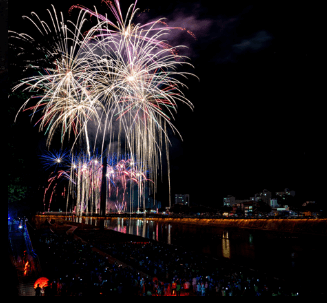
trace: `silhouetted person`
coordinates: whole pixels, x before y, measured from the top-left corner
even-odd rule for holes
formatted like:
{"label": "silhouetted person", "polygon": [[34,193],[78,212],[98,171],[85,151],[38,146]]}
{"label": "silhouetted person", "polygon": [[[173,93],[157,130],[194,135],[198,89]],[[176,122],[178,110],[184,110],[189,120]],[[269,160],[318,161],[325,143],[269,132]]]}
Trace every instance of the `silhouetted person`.
{"label": "silhouetted person", "polygon": [[41,294],[41,288],[39,286],[39,284],[38,284],[35,290],[35,294],[36,296],[40,296]]}
{"label": "silhouetted person", "polygon": [[50,296],[50,292],[51,292],[50,288],[47,284],[46,287],[45,285],[43,289],[44,291],[44,296]]}

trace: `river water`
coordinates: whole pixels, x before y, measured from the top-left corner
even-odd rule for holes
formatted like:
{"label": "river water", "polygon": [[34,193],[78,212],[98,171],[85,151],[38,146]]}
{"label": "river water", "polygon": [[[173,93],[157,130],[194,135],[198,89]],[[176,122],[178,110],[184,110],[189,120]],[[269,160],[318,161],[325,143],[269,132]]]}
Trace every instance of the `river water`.
{"label": "river water", "polygon": [[[276,277],[287,280],[291,280],[295,283],[311,287],[324,287],[322,281],[326,281],[325,277],[321,280],[321,274],[327,273],[326,248],[326,236],[280,233],[269,231],[226,228],[211,226],[196,225],[176,223],[162,223],[147,219],[141,219],[118,218],[105,220],[105,227],[119,232],[132,234],[173,245],[182,246],[189,250],[193,250],[207,254],[214,258],[224,258],[229,259],[234,263],[244,265],[250,268],[262,270]],[[99,222],[94,219],[86,217],[83,220],[84,223],[97,226]]]}

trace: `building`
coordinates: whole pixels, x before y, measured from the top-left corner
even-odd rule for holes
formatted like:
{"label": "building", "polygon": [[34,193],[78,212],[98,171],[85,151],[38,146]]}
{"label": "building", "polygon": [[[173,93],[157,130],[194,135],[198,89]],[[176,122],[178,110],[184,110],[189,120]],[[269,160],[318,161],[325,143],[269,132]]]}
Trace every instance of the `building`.
{"label": "building", "polygon": [[235,204],[238,206],[239,206],[243,203],[245,202],[252,201],[251,199],[249,200],[250,199],[246,199],[244,200],[235,200]]}
{"label": "building", "polygon": [[287,188],[285,188],[284,191],[274,193],[277,195],[275,196],[279,196],[282,197],[284,195],[290,195],[294,197],[295,195],[295,191],[291,190],[290,190]]}
{"label": "building", "polygon": [[307,201],[303,203],[302,206],[307,206],[309,204],[315,204],[315,201]]}
{"label": "building", "polygon": [[262,200],[264,202],[269,205],[270,205],[270,201],[272,196],[270,191],[269,191],[266,189],[265,188],[262,192],[255,194],[254,201]]}
{"label": "building", "polygon": [[223,206],[232,206],[237,203],[236,202],[236,201],[234,196],[228,195],[227,197],[223,198]]}
{"label": "building", "polygon": [[277,199],[270,199],[270,206],[273,208],[277,208],[278,207],[278,203]]}
{"label": "building", "polygon": [[160,209],[161,207],[161,201],[155,200],[154,201],[153,197],[148,197],[146,201],[145,202],[145,209],[148,210],[156,211]]}
{"label": "building", "polygon": [[[249,216],[254,214],[253,213],[254,211],[257,206],[257,202],[256,201],[248,200],[242,200],[242,202],[238,204],[237,204],[244,213],[245,216]],[[239,201],[241,201],[240,199]]]}
{"label": "building", "polygon": [[252,201],[256,201],[257,203],[260,199],[259,195],[258,197],[250,197],[251,202]]}
{"label": "building", "polygon": [[190,195],[188,194],[175,194],[175,204],[186,205],[186,206],[190,206]]}
{"label": "building", "polygon": [[136,212],[137,210],[144,211],[145,209],[149,209],[156,210],[161,208],[162,207],[162,203],[156,199],[153,198],[153,195],[150,195],[149,191],[145,190],[143,195],[139,198],[138,188],[136,185],[129,194],[127,191],[125,201],[126,199],[126,207],[125,211],[128,212]]}

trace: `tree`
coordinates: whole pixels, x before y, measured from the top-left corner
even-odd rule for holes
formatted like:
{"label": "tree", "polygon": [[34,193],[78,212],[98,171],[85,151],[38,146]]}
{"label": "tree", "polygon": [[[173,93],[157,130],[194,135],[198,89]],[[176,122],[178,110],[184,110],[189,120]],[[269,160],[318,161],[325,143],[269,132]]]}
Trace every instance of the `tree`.
{"label": "tree", "polygon": [[[27,142],[26,133],[22,132],[22,124],[19,122],[14,122],[15,116],[19,108],[28,97],[28,94],[18,91],[13,93],[9,92],[9,105],[7,109],[7,117],[9,121],[9,134],[7,142],[7,149],[8,153],[6,159],[10,165],[7,165],[8,169],[7,176],[8,209],[11,213],[23,212],[28,213],[30,207],[36,207],[38,206],[36,202],[37,198],[36,192],[38,184],[36,182],[33,174],[35,171],[35,162],[27,152],[26,143]],[[28,137],[29,146],[33,145],[32,137]],[[9,79],[8,83],[9,83],[8,87],[12,87],[13,82]],[[29,201],[31,202],[29,206]]]}
{"label": "tree", "polygon": [[170,211],[174,213],[188,213],[190,212],[190,208],[187,206],[185,205],[175,204],[171,207]]}
{"label": "tree", "polygon": [[291,209],[297,212],[298,214],[298,216],[302,208],[302,201],[301,201],[295,196],[287,195],[283,195],[283,198],[286,198],[282,200],[286,201],[285,202],[284,205],[288,205],[290,209]]}
{"label": "tree", "polygon": [[317,212],[321,211],[320,210],[320,208],[318,204],[314,203],[310,203],[308,204],[304,207],[304,211]]}
{"label": "tree", "polygon": [[244,211],[239,207],[237,207],[236,212],[237,216],[243,216],[244,215]]}

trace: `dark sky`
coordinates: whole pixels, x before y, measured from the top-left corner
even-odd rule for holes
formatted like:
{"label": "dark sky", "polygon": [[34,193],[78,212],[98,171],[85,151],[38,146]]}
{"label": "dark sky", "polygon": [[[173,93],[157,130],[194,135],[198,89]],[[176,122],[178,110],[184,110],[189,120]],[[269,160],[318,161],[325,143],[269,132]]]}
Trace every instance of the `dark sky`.
{"label": "dark sky", "polygon": [[[174,31],[168,39],[171,45],[183,44],[189,48],[180,53],[188,56],[200,81],[191,78],[184,83],[190,88],[184,92],[194,106],[194,112],[184,104],[179,105],[174,124],[183,136],[183,142],[176,136],[172,136],[172,145],[170,149],[172,193],[189,193],[194,202],[205,205],[220,205],[223,197],[230,194],[239,199],[245,199],[265,189],[272,191],[281,191],[288,187],[304,200],[324,201],[325,171],[326,167],[325,124],[320,66],[322,66],[321,48],[323,39],[319,33],[322,23],[318,7],[300,3],[279,5],[275,1],[268,5],[265,0],[261,5],[237,4],[230,1],[167,1],[161,2],[140,0],[137,5],[142,11],[148,9],[138,18],[142,21],[165,17],[168,25],[184,27],[194,33],[196,40],[184,31]],[[22,23],[21,15],[34,11],[39,15],[45,14],[51,3],[23,2],[18,5],[14,2],[9,3],[9,24],[14,29],[24,31],[26,22]],[[99,1],[84,1],[55,3],[56,8],[66,14],[70,6],[77,3],[92,8],[95,4],[100,13],[111,12]],[[131,1],[122,1],[121,6],[124,15]],[[31,131],[27,126],[24,131]]]}

